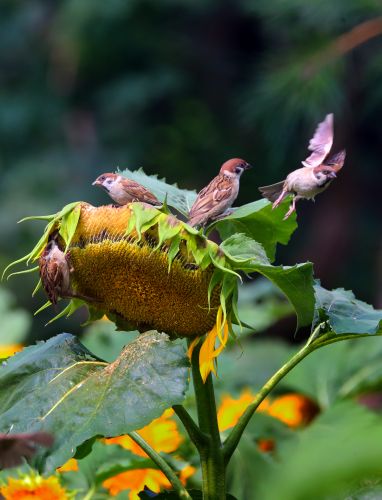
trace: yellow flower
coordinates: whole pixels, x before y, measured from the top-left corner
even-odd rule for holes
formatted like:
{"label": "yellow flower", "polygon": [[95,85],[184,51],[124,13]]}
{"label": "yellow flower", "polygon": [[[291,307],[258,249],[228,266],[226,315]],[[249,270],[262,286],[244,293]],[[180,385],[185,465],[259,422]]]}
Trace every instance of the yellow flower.
{"label": "yellow flower", "polygon": [[[308,397],[295,393],[289,393],[276,398],[272,401],[268,398],[264,399],[256,411],[264,412],[281,421],[290,427],[295,428],[307,425],[316,416],[319,411],[317,404]],[[244,389],[238,399],[234,399],[229,395],[224,395],[220,406],[218,410],[218,417],[219,429],[222,432],[229,428],[234,426],[247,407],[252,403],[255,396],[249,389]]]}
{"label": "yellow flower", "polygon": [[[112,496],[117,496],[122,490],[129,490],[129,494],[127,498],[130,500],[139,500],[138,493],[142,491],[145,486],[154,492],[159,493],[163,489],[171,489],[172,485],[161,471],[154,469],[146,468],[148,469],[137,469],[121,473],[108,479],[103,482],[103,486],[107,489]],[[188,465],[180,471],[179,478],[183,485],[186,485],[187,479],[195,473],[196,469],[192,465]]]}
{"label": "yellow flower", "polygon": [[268,408],[268,414],[280,420],[290,427],[297,428],[308,424],[319,412],[319,408],[316,403],[309,398],[300,394],[294,393],[288,393],[290,394],[285,394],[275,399]]}
{"label": "yellow flower", "polygon": [[23,476],[18,479],[12,478],[8,478],[8,483],[0,488],[0,492],[5,500],[68,500],[69,498],[67,491],[60,485],[57,477],[53,476],[46,478],[44,478],[36,474],[37,475]]}
{"label": "yellow flower", "polygon": [[138,494],[143,490],[145,486],[156,493],[159,493],[162,488],[171,489],[171,484],[160,470],[146,468],[148,469],[137,469],[124,472],[110,478],[103,482],[103,486],[109,491],[110,495],[115,496],[124,490],[129,490],[129,494],[127,498],[130,500],[139,500]]}
{"label": "yellow flower", "polygon": [[[182,438],[178,431],[176,422],[170,418],[174,413],[172,409],[167,409],[163,415],[138,431],[138,432],[143,439],[158,452],[170,453],[176,450],[182,441]],[[106,444],[118,444],[133,453],[140,456],[147,457],[147,455],[128,435],[124,435],[105,439]]]}
{"label": "yellow flower", "polygon": [[13,355],[17,352],[21,351],[22,350],[24,346],[21,344],[10,344],[8,345],[0,345],[0,359],[2,358],[6,358]]}
{"label": "yellow flower", "polygon": [[[222,318],[222,307],[220,306],[217,313],[216,322],[212,329],[206,336],[199,352],[199,363],[200,373],[204,383],[209,375],[212,371],[216,376],[216,359],[225,347],[228,339],[229,330],[228,325],[226,320]],[[188,356],[191,358],[194,349],[200,340],[198,336],[191,344],[188,351]],[[219,347],[215,348],[217,338],[219,341]]]}
{"label": "yellow flower", "polygon": [[[218,422],[220,431],[222,432],[235,425],[249,404],[252,403],[255,396],[249,389],[245,389],[241,394],[237,400],[228,395],[224,395],[220,406],[218,410]],[[264,400],[259,406],[258,411],[266,411],[269,406],[268,400]]]}
{"label": "yellow flower", "polygon": [[78,471],[78,462],[76,459],[72,458],[71,458],[64,464],[61,467],[57,468],[57,472],[61,473],[73,471]]}
{"label": "yellow flower", "polygon": [[195,474],[196,470],[196,468],[190,465],[187,465],[185,468],[180,471],[179,478],[183,485],[186,485],[188,478]]}

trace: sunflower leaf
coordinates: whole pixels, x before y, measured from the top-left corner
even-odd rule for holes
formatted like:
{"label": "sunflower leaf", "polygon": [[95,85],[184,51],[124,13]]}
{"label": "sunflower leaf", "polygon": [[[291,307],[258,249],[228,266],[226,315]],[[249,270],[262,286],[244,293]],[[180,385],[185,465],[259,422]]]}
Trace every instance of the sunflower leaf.
{"label": "sunflower leaf", "polygon": [[330,291],[317,284],[314,287],[316,299],[316,308],[314,322],[315,325],[325,319],[327,319],[332,332],[337,335],[346,334],[366,334],[371,335],[378,334],[382,334],[382,310],[375,309],[370,305],[355,298],[353,292],[345,290],[341,288]]}
{"label": "sunflower leaf", "polygon": [[96,435],[115,436],[141,428],[162,414],[166,408],[182,402],[188,385],[188,361],[183,343],[169,341],[166,335],[148,331],[126,346],[114,363],[106,363],[93,355],[71,334],[62,334],[27,348],[4,363],[0,371],[0,432],[30,432],[42,430],[52,433],[55,437],[55,444],[41,460],[44,471],[50,472],[70,458],[80,444]]}
{"label": "sunflower leaf", "polygon": [[218,221],[208,228],[215,227],[224,241],[235,233],[242,233],[262,244],[269,259],[273,261],[275,257],[276,247],[278,243],[286,245],[292,234],[297,228],[296,218],[295,213],[284,222],[283,219],[289,202],[284,202],[278,209],[272,210],[272,204],[267,200],[261,199],[238,208],[230,215]]}

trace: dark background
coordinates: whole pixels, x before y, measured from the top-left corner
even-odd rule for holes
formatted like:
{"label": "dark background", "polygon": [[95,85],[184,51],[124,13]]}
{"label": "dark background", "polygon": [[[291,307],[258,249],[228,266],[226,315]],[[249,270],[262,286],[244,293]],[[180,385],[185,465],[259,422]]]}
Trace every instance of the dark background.
{"label": "dark background", "polygon": [[[15,223],[24,216],[54,213],[67,203],[81,199],[96,204],[109,202],[105,194],[90,185],[100,173],[114,170],[118,167],[143,168],[185,188],[201,189],[217,172],[222,162],[233,156],[243,157],[255,167],[244,176],[237,205],[259,199],[258,186],[280,181],[307,156],[306,146],[317,124],[329,112],[335,113],[335,149],[346,147],[348,155],[344,169],[328,191],[317,198],[316,203],[300,202],[298,208],[299,228],[288,246],[279,250],[278,263],[289,264],[309,260],[315,263],[315,272],[325,286],[352,288],[357,297],[382,308],[381,162],[382,154],[382,33],[382,6],[380,0],[289,0],[227,1],[197,0],[94,0],[30,1],[1,0],[0,15],[0,267],[28,252],[42,230],[43,222]],[[29,297],[37,276],[11,279],[6,286],[14,290],[18,304],[34,312],[44,301],[41,295]],[[62,320],[41,331],[42,325],[53,315],[51,310],[34,320],[34,336],[40,338],[63,330],[80,332],[79,320]]]}

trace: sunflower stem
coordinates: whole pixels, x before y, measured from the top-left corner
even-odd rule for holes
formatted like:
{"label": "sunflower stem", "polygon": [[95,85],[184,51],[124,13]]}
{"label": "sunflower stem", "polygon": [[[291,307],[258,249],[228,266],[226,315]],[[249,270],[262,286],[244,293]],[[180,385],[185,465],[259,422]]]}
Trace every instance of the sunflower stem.
{"label": "sunflower stem", "polygon": [[153,449],[137,432],[133,431],[128,433],[128,436],[140,446],[164,474],[172,485],[175,491],[178,495],[180,499],[188,500],[192,500],[190,495],[184,487],[172,468],[170,466],[163,458],[160,454]]}
{"label": "sunflower stem", "polygon": [[245,429],[253,415],[261,403],[280,381],[283,378],[304,358],[310,353],[321,346],[318,335],[324,324],[319,324],[315,329],[304,346],[296,353],[271,377],[259,391],[251,404],[245,410],[223,444],[223,452],[225,464],[227,466],[238,444]]}
{"label": "sunflower stem", "polygon": [[225,483],[225,468],[223,452],[218,425],[214,390],[211,373],[204,384],[200,374],[199,363],[200,344],[194,348],[191,362],[194,388],[200,430],[207,438],[205,444],[199,448],[203,482],[203,500],[226,500]]}
{"label": "sunflower stem", "polygon": [[207,445],[208,441],[208,435],[204,434],[187,411],[182,405],[174,405],[172,408],[182,423],[188,434],[191,440],[199,451]]}

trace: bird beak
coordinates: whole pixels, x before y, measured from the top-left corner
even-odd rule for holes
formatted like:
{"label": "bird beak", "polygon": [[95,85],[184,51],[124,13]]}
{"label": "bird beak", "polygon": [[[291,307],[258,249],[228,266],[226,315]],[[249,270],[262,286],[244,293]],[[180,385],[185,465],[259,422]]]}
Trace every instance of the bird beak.
{"label": "bird beak", "polygon": [[94,186],[100,185],[101,184],[99,180],[97,179],[91,184]]}
{"label": "bird beak", "polygon": [[330,172],[329,175],[330,178],[335,179],[337,176],[335,172]]}
{"label": "bird beak", "polygon": [[252,165],[248,163],[246,163],[246,165],[244,169],[247,170],[252,168]]}

